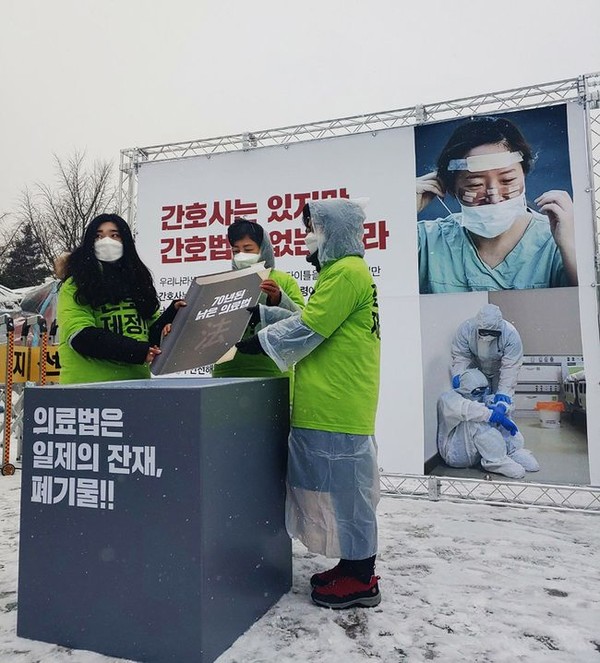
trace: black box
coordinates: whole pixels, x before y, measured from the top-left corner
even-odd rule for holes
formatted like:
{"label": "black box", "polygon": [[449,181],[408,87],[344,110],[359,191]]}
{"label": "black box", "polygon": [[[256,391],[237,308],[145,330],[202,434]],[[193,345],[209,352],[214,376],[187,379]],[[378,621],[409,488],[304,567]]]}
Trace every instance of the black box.
{"label": "black box", "polygon": [[288,379],[197,379],[175,378],[92,384],[27,388],[25,403],[17,632],[19,636],[141,661],[212,662],[288,591],[291,585],[291,544],[284,525],[285,472],[289,418]]}

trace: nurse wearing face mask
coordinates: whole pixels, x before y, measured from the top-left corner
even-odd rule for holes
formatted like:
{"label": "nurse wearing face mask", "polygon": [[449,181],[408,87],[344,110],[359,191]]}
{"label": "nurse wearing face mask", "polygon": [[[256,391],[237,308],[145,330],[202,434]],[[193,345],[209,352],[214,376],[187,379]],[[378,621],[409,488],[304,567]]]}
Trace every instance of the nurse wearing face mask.
{"label": "nurse wearing face mask", "polygon": [[526,199],[525,176],[530,170],[533,159],[531,149],[516,126],[504,118],[481,117],[467,121],[456,129],[438,158],[437,171],[417,178],[417,212],[421,211],[435,200],[445,207],[442,199],[447,192],[453,194],[460,204],[461,212],[431,221],[418,221],[420,293],[430,293],[559,287],[577,285],[574,230],[573,205],[568,192],[556,190],[545,192],[534,201],[539,211],[529,208]]}
{"label": "nurse wearing face mask", "polygon": [[[300,312],[304,307],[304,298],[296,281],[289,273],[276,270],[273,248],[267,234],[259,224],[238,218],[228,228],[228,239],[233,251],[232,268],[237,270],[249,267],[259,262],[264,262],[266,268],[272,268],[268,279],[264,280],[261,285],[262,292],[258,303],[292,312]],[[292,370],[282,373],[275,363],[267,356],[243,354],[238,352],[231,361],[215,365],[213,369],[213,377],[262,377],[287,375],[292,378]],[[261,327],[260,323],[249,328],[243,338],[253,336]]]}
{"label": "nurse wearing face mask", "polygon": [[160,351],[159,344],[163,328],[172,321],[178,308],[186,304],[182,301],[173,302],[164,313],[160,314],[158,297],[149,271],[138,256],[129,226],[122,218],[114,214],[102,214],[91,221],[87,227],[81,245],[66,258],[57,302],[57,318],[60,336],[59,356],[61,365],[60,382],[64,384],[150,378],[149,365]]}

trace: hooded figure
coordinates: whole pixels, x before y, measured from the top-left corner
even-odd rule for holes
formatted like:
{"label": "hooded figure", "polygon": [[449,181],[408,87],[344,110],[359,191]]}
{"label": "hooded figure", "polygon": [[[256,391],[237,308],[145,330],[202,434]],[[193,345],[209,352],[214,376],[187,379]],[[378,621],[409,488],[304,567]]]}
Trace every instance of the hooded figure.
{"label": "hooded figure", "polygon": [[[258,223],[238,218],[228,228],[228,239],[233,249],[232,269],[236,270],[243,269],[262,261],[271,271],[268,278],[261,283],[262,292],[258,302],[283,311],[287,314],[291,312],[300,312],[304,306],[304,299],[298,284],[290,274],[275,269],[275,259],[273,249],[268,235]],[[231,361],[214,365],[212,373],[213,377],[255,377],[282,376],[282,372],[269,357],[262,355],[245,355],[238,352]],[[261,323],[249,327],[244,336],[248,338],[261,328]],[[283,373],[290,379],[290,394],[293,386],[293,372],[291,368]]]}
{"label": "hooded figure", "polygon": [[464,468],[475,466],[479,463],[486,470],[517,479],[523,478],[526,470],[531,472],[539,470],[539,465],[531,452],[524,448],[524,439],[514,423],[505,415],[504,408],[491,408],[485,405],[484,400],[489,391],[488,381],[485,375],[478,369],[468,369],[460,374],[460,384],[455,390],[443,393],[439,398],[437,406],[438,416],[437,444],[439,452],[446,464],[451,467]]}
{"label": "hooded figure", "polygon": [[238,347],[243,352],[263,351],[283,370],[296,362],[294,399],[289,444],[286,511],[286,525],[291,536],[299,538],[312,551],[341,560],[334,568],[311,577],[313,601],[321,606],[343,608],[358,605],[369,607],[379,604],[380,596],[374,566],[377,549],[376,505],[379,499],[379,487],[374,430],[379,384],[380,339],[376,287],[363,256],[364,211],[358,203],[345,199],[310,202],[304,216],[307,231],[307,245],[320,270],[313,294],[301,314],[287,314],[271,307],[260,306],[261,321],[267,325],[252,339],[241,342]]}
{"label": "hooded figure", "polygon": [[[296,281],[289,273],[280,271],[275,269],[275,258],[273,248],[269,236],[258,223],[238,218],[228,228],[227,234],[229,242],[233,248],[232,269],[237,270],[246,268],[263,261],[265,268],[271,269],[268,280],[263,281],[262,292],[259,303],[278,306],[293,312],[299,312],[304,306],[304,299]],[[278,292],[278,301],[270,301],[269,293],[274,291],[264,285],[272,284]]]}
{"label": "hooded figure", "polygon": [[[273,249],[268,235],[258,223],[242,218],[236,218],[233,223],[229,226],[227,232],[228,240],[233,249],[232,262],[232,269],[236,270],[248,267],[258,262],[264,262],[266,268],[275,269],[275,259]],[[246,242],[250,240],[255,246]]]}
{"label": "hooded figure", "polygon": [[518,373],[523,361],[523,348],[519,333],[512,324],[504,320],[498,305],[486,304],[479,311],[475,317],[467,320],[460,325],[456,333],[451,346],[453,387],[458,387],[457,377],[468,368],[478,368],[487,377],[492,396],[491,403],[505,402],[507,409],[512,402],[518,378]]}

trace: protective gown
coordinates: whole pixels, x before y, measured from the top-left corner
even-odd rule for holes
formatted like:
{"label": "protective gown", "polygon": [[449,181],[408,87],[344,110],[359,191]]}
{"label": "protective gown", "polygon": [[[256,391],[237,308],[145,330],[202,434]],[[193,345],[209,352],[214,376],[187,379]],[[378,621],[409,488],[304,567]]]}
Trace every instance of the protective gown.
{"label": "protective gown", "polygon": [[[486,304],[479,311],[476,317],[468,319],[459,326],[451,345],[452,365],[452,376],[458,375],[469,368],[478,368],[488,379],[491,392],[505,394],[512,399],[517,383],[519,370],[523,360],[523,347],[519,333],[513,325],[503,319],[499,307],[492,304]],[[496,337],[492,336],[482,337],[478,333],[480,329],[500,331],[500,336]]]}
{"label": "protective gown", "polygon": [[266,326],[258,332],[261,346],[283,371],[296,362],[296,377],[290,437],[287,482],[286,523],[290,536],[299,538],[311,551],[331,557],[360,560],[374,556],[377,550],[377,528],[375,511],[379,498],[379,482],[374,435],[375,416],[378,396],[380,340],[376,288],[364,258],[363,235],[364,212],[358,204],[347,199],[310,202],[312,227],[317,237],[319,262],[322,266],[314,291],[303,312],[294,314],[275,307],[260,306],[261,320]]}
{"label": "protective gown", "polygon": [[461,212],[431,221],[419,221],[417,225],[418,240],[420,294],[436,293],[560,287],[569,286],[560,252],[551,232],[548,217],[530,210],[532,218],[519,242],[500,264],[492,268],[481,259],[468,231],[462,225]]}
{"label": "protective gown", "polygon": [[460,468],[472,467],[480,463],[484,469],[516,479],[523,478],[526,471],[537,471],[540,467],[531,452],[524,449],[524,438],[519,431],[513,436],[503,427],[489,422],[492,412],[481,400],[476,400],[471,392],[488,386],[487,377],[477,369],[469,369],[460,374],[460,386],[455,390],[443,393],[439,398],[437,406],[438,418],[437,445],[440,454],[448,466]]}

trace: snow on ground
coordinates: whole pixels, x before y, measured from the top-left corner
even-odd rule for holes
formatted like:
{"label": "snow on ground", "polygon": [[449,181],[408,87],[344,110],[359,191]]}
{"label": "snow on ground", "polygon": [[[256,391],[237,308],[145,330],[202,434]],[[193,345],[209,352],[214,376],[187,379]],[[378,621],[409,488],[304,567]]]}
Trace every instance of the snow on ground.
{"label": "snow on ground", "polygon": [[[597,515],[568,512],[384,497],[380,505],[380,559],[377,567],[383,599],[378,608],[335,611],[314,607],[309,600],[309,575],[328,566],[328,560],[307,552],[300,544],[294,545],[294,588],[218,659],[218,663],[261,663],[274,662],[365,663],[378,660],[387,663],[417,663],[422,661],[495,663],[516,662],[600,663],[600,521]],[[20,473],[13,477],[0,477],[0,662],[5,663],[105,663],[121,660],[16,637],[17,598],[16,594],[20,480]]]}

